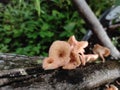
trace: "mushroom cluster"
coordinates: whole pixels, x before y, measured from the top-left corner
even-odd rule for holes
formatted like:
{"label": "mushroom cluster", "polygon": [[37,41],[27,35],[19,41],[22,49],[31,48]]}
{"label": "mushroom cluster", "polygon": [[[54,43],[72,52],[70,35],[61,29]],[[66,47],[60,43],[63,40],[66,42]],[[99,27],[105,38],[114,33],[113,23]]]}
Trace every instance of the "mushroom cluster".
{"label": "mushroom cluster", "polygon": [[[86,41],[77,41],[74,35],[72,36],[67,40],[69,41],[62,41],[58,40],[53,42],[49,49],[49,56],[43,60],[43,62],[42,66],[44,70],[56,69],[57,68],[62,67],[64,69],[74,69],[80,66],[80,65],[84,65],[88,62],[91,62],[96,60],[99,56],[101,57],[103,61],[105,61],[104,56],[106,57],[107,56],[110,54],[110,50],[108,48],[100,46],[99,44],[95,45],[93,49],[94,54],[85,54],[85,49],[88,45],[88,42]],[[106,53],[107,51],[107,55]]]}

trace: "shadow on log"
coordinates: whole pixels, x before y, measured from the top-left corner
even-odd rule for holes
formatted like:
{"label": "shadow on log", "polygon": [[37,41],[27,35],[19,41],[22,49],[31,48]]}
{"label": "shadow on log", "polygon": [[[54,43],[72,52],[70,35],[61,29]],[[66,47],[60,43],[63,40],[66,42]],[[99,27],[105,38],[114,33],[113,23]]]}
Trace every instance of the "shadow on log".
{"label": "shadow on log", "polygon": [[[40,64],[36,66],[33,65],[31,68],[31,66],[27,67],[11,69],[7,70],[1,70],[0,73],[0,84],[1,90],[38,90],[104,90],[99,88],[102,88],[98,86],[100,86],[111,82],[117,79],[118,78],[120,78],[120,63],[117,61],[106,61],[105,63],[101,63],[97,64],[95,63],[89,64],[83,67],[83,66],[80,67],[76,69],[72,70],[64,70],[60,68],[55,70],[51,70],[45,71],[42,69],[41,64]],[[30,60],[29,60],[30,62],[32,61]]]}

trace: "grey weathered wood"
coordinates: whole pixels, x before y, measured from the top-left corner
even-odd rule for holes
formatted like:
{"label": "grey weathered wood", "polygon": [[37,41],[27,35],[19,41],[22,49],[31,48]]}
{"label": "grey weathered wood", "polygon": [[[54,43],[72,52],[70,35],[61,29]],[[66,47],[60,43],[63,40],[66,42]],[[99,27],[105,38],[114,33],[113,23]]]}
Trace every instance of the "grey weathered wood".
{"label": "grey weathered wood", "polygon": [[80,14],[88,24],[93,32],[95,33],[93,34],[96,34],[101,42],[102,42],[103,45],[109,48],[111,52],[111,56],[115,59],[116,59],[120,58],[120,53],[117,49],[112,43],[110,39],[105,31],[99,21],[90,8],[87,4],[85,0],[73,0],[73,1],[77,7]]}
{"label": "grey weathered wood", "polygon": [[[99,86],[116,79],[116,78],[120,77],[120,63],[113,61],[108,61],[104,63],[94,64],[90,64],[83,67],[81,66],[73,70],[62,70],[61,68],[54,70],[52,70],[44,71],[41,66],[41,62],[40,64],[35,63],[38,62],[36,61],[42,58],[38,57],[31,57],[23,55],[9,54],[1,54],[0,57],[4,62],[0,62],[0,65],[3,64],[5,68],[6,65],[10,67],[10,68],[3,70],[4,69],[0,69],[0,89],[3,90],[86,90],[92,89],[96,87],[96,88],[98,88],[93,90],[98,90]],[[17,66],[12,67],[11,63],[17,64],[15,65]],[[27,64],[26,62],[27,60]],[[6,64],[7,63],[9,64]],[[29,65],[30,64],[32,65]]]}
{"label": "grey weathered wood", "polygon": [[[18,76],[14,73],[19,72],[20,68],[17,71],[16,69],[6,70],[1,71],[2,75],[0,75],[5,77],[3,77],[0,78],[0,89],[6,90],[10,89],[8,90],[99,90],[98,87],[103,84],[111,82],[116,79],[120,77],[120,63],[119,63],[115,61],[107,61],[104,63],[94,64],[90,64],[83,67],[82,66],[73,70],[63,70],[59,68],[60,69],[44,71],[42,68],[43,67],[38,67],[26,68],[25,70],[27,74],[22,74],[24,75],[18,74]],[[13,76],[9,76],[10,74],[6,75],[8,76],[4,76],[4,72],[12,72],[10,73],[14,75]],[[96,88],[97,86],[97,89],[93,89]],[[15,74],[15,78],[14,76]]]}

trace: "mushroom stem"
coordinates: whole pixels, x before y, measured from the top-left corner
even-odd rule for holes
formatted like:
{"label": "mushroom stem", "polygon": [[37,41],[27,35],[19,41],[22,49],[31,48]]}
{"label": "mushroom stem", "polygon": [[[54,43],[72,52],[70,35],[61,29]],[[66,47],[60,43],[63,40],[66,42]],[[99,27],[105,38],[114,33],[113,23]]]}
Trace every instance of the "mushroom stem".
{"label": "mushroom stem", "polygon": [[105,59],[101,53],[99,53],[100,59],[101,57],[103,64],[105,61]]}
{"label": "mushroom stem", "polygon": [[82,52],[79,56],[80,56],[80,59],[83,66],[85,66],[86,63],[85,56]]}

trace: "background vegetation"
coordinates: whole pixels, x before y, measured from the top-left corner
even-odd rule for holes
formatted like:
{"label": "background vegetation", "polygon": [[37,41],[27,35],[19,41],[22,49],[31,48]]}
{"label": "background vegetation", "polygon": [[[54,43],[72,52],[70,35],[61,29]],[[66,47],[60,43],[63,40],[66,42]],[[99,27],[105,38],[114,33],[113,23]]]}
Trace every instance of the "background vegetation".
{"label": "background vegetation", "polygon": [[[67,40],[69,36],[73,35],[74,34],[78,40],[80,40],[86,32],[87,28],[86,24],[85,23],[81,17],[79,15],[75,7],[71,1],[72,0],[9,0],[7,4],[0,3],[0,52],[5,52],[21,54],[30,55],[30,56],[35,55],[47,55],[48,49],[51,43],[55,40]],[[94,12],[98,17],[107,9],[113,5],[115,1],[113,0],[87,0],[88,3]]]}

